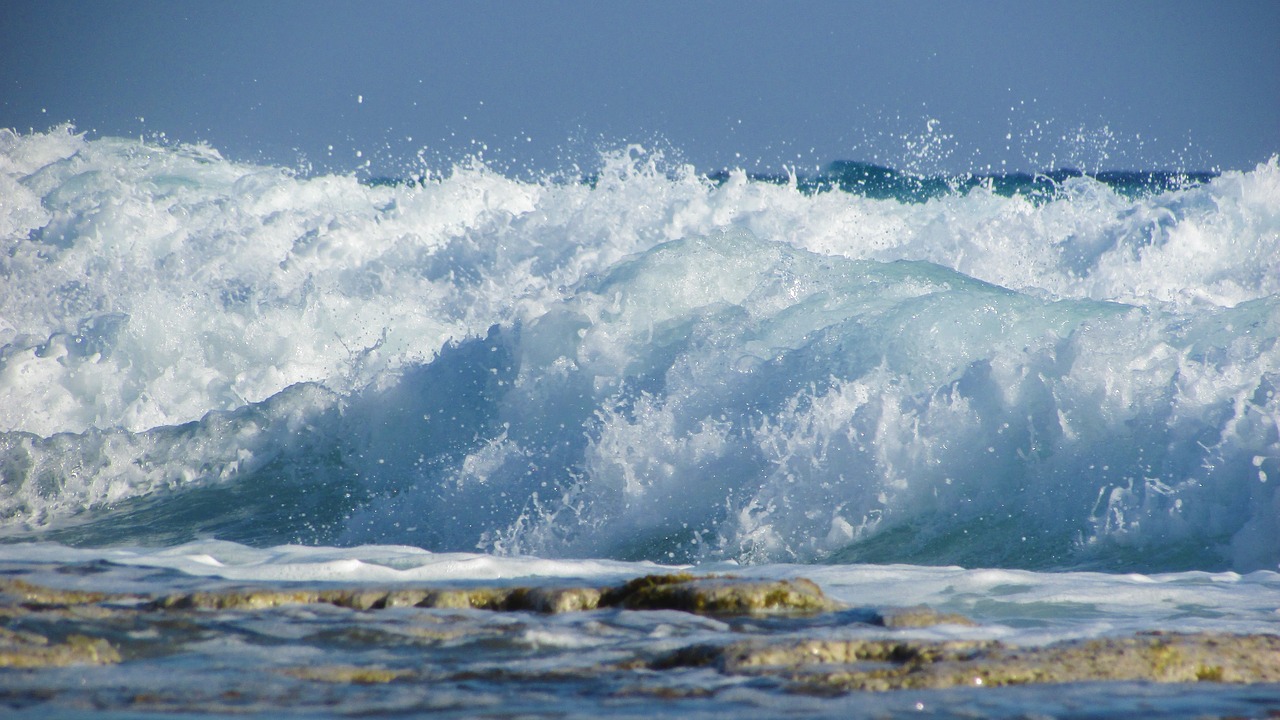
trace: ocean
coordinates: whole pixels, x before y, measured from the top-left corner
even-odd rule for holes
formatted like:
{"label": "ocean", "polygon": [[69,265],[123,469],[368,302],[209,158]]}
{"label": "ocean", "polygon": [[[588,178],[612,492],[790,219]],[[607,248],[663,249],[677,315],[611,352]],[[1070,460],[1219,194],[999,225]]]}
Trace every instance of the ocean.
{"label": "ocean", "polygon": [[[1115,171],[925,177],[853,161],[772,176],[733,171],[706,173],[635,145],[602,153],[598,168],[533,181],[475,163],[375,180],[228,160],[210,146],[86,136],[66,127],[24,134],[0,131],[0,568],[9,576],[101,592],[159,592],[208,584],[608,583],[675,570],[812,581],[849,607],[928,605],[979,623],[908,631],[920,639],[992,639],[1024,647],[1157,631],[1280,634],[1280,159],[1228,172]],[[999,716],[1260,715],[1280,709],[1280,685],[1078,684],[1070,694],[1044,687],[798,694],[791,687],[699,668],[632,695],[626,673],[588,675],[581,664],[753,632],[738,623],[672,611],[588,612],[567,620],[470,610],[478,635],[374,648],[341,635],[356,619],[311,614],[226,619],[221,630],[102,666],[0,672],[0,706],[28,716],[358,715],[531,716]],[[323,657],[398,668],[426,656],[455,670],[369,688],[268,673]],[[851,622],[758,630],[829,637],[889,632]],[[173,702],[145,707],[158,673],[172,673]],[[196,691],[208,684],[259,699],[220,704]],[[510,663],[541,668],[535,679],[493,675]]]}

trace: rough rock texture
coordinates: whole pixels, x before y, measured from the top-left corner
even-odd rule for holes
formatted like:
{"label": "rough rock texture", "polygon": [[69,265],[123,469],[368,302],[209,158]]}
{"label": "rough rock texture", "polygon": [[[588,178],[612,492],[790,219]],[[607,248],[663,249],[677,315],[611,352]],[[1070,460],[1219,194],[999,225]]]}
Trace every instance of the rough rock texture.
{"label": "rough rock texture", "polygon": [[974,621],[964,616],[952,613],[942,613],[923,605],[902,608],[889,608],[878,611],[879,624],[888,628],[912,628],[929,627],[945,624],[967,626],[972,627],[978,625]]}
{"label": "rough rock texture", "polygon": [[[361,612],[358,622],[340,620],[298,642],[384,649],[418,643],[462,643],[506,630],[477,619],[474,614],[424,614],[407,622],[403,614],[387,613],[388,624],[379,625],[379,609],[401,607],[558,613],[607,608],[626,610],[663,609],[726,617],[748,616],[741,628],[770,627],[775,634],[753,634],[759,630],[732,630],[722,642],[702,643],[656,653],[638,649],[626,658],[556,670],[557,677],[638,671],[647,672],[707,667],[727,676],[764,676],[798,691],[835,692],[1108,681],[1280,683],[1280,636],[1156,633],[1018,648],[992,640],[929,641],[899,637],[901,629],[943,624],[974,625],[969,619],[919,606],[831,615],[819,621],[828,634],[833,623],[882,628],[875,637],[806,639],[807,615],[844,610],[809,580],[770,581],[678,574],[640,577],[616,587],[324,588],[234,588],[151,596],[49,588],[14,578],[0,578],[0,668],[35,668],[118,663],[155,653],[181,652],[183,645],[217,636],[230,620],[216,611],[240,613],[251,623],[255,615],[289,607],[290,617],[313,617],[305,605],[330,605]],[[275,674],[316,682],[365,685],[422,677],[426,670],[337,663],[273,669]],[[470,673],[489,682],[502,673],[516,677],[526,670],[502,665],[457,673],[438,666],[431,677],[461,679]],[[536,619],[526,618],[509,625],[538,631]],[[751,617],[772,615],[763,625]]]}
{"label": "rough rock texture", "polygon": [[95,665],[117,663],[122,659],[115,648],[105,640],[92,638],[77,634],[68,635],[62,642],[52,643],[44,636],[30,632],[15,631],[0,628],[0,668],[35,668],[90,664]]}
{"label": "rough rock texture", "polygon": [[690,646],[659,659],[650,665],[655,669],[709,665],[729,674],[780,676],[815,689],[852,691],[942,688],[960,686],[995,686],[1096,681],[1211,682],[1242,683],[1280,682],[1280,637],[1271,635],[1179,634],[1153,633],[1130,637],[1059,643],[1045,647],[1013,648],[994,641],[814,640],[780,643],[741,642],[725,646]]}
{"label": "rough rock texture", "polygon": [[394,670],[376,667],[361,667],[345,665],[322,665],[285,668],[278,671],[282,674],[304,680],[344,684],[363,684],[367,685],[388,683],[395,680],[412,676],[411,672],[404,670]]}
{"label": "rough rock texture", "polygon": [[0,578],[0,593],[15,599],[24,607],[34,609],[57,608],[93,604],[126,598],[126,596],[97,592],[57,589],[34,584],[18,578]]}
{"label": "rough rock texture", "polygon": [[159,609],[252,610],[299,604],[323,603],[360,610],[402,606],[450,609],[468,608],[500,611],[567,612],[609,607],[632,609],[668,609],[713,615],[813,613],[837,610],[842,606],[825,597],[817,585],[807,580],[762,581],[725,577],[697,577],[686,574],[645,576],[613,588],[484,587],[387,590],[358,589],[328,590],[294,590],[246,589],[184,593],[154,599],[152,606]]}
{"label": "rough rock texture", "polygon": [[814,613],[834,611],[843,607],[827,598],[816,584],[806,579],[775,581],[756,581],[733,578],[699,577],[683,574],[679,575],[647,576],[635,579],[623,586],[605,591],[600,600],[600,605],[636,609],[672,609],[702,614],[725,615],[771,613]]}

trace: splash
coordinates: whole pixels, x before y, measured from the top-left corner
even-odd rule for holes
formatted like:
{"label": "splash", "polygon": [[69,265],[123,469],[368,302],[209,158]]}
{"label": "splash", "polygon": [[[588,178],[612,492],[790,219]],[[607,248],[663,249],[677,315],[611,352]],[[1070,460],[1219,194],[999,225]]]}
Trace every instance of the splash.
{"label": "splash", "polygon": [[1006,192],[997,177],[911,197],[767,181],[736,171],[712,179],[634,147],[607,154],[590,182],[520,182],[475,163],[418,181],[375,184],[226,161],[213,148],[82,137],[67,129],[0,139],[0,516],[8,534],[76,542],[180,542],[207,535],[254,544],[399,542],[434,549],[661,560],[952,562],[1034,568],[1090,565],[1145,570],[1274,567],[1280,560],[1280,398],[1280,162],[1174,187],[1124,193],[1102,176],[1027,177],[1040,191]]}

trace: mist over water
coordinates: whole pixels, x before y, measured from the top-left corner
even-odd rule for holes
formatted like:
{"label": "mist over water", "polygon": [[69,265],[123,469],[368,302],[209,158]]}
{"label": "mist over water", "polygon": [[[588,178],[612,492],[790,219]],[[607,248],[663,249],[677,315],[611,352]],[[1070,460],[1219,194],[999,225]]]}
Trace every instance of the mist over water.
{"label": "mist over water", "polygon": [[1253,170],[1143,185],[1138,175],[956,179],[925,192],[921,180],[883,173],[869,188],[770,181],[737,171],[710,178],[634,147],[607,154],[590,182],[528,182],[473,164],[421,180],[382,184],[227,161],[209,147],[86,138],[58,129],[24,135],[0,133],[0,533],[77,544],[176,543],[207,536],[255,545],[400,543],[436,550],[672,561],[949,563],[1041,569],[1089,567],[1135,571],[1276,569],[1280,554],[1280,168],[1275,157]]}

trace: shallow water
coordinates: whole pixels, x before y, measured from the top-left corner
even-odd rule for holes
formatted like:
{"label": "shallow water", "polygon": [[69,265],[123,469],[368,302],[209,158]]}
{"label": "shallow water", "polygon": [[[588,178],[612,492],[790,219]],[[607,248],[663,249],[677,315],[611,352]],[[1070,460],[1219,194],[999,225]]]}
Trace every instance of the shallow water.
{"label": "shallow water", "polygon": [[[810,577],[849,610],[806,617],[699,616],[684,612],[606,609],[561,614],[401,608],[362,611],[317,604],[130,616],[131,602],[117,601],[119,614],[107,620],[86,612],[41,624],[31,617],[10,622],[10,629],[108,637],[120,648],[125,662],[109,666],[0,672],[6,707],[28,717],[143,713],[150,716],[314,716],[427,714],[462,717],[638,716],[649,714],[850,717],[936,716],[941,717],[1090,717],[1220,715],[1259,717],[1280,709],[1280,687],[1269,685],[1090,683],[1056,686],[852,693],[800,686],[776,676],[733,674],[707,666],[658,670],[634,666],[688,646],[756,640],[878,638],[937,640],[998,640],[1011,645],[1038,646],[1065,640],[1128,635],[1150,629],[1280,634],[1280,573],[1129,575],[960,569],[955,567],[764,565],[747,568],[691,568],[771,579]],[[249,587],[385,587],[504,585],[606,585],[677,568],[611,561],[557,561],[473,554],[438,555],[407,547],[318,548],[297,546],[260,549],[213,541],[159,550],[80,550],[48,544],[0,546],[0,570],[42,586],[149,595]],[[964,614],[979,624],[890,629],[869,623],[873,609],[918,604]],[[352,681],[349,668],[388,674],[376,680]]]}

